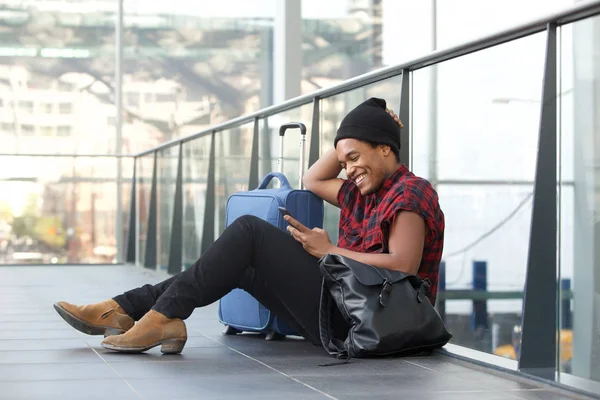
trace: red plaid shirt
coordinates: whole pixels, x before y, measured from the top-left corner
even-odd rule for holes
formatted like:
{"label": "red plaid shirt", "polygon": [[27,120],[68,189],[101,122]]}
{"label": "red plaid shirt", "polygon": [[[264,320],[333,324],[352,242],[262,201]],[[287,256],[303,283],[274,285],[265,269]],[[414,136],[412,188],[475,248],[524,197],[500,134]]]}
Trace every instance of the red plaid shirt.
{"label": "red plaid shirt", "polygon": [[437,294],[439,267],[443,249],[445,222],[444,215],[439,205],[437,193],[428,181],[414,175],[404,164],[395,173],[386,180],[377,192],[367,196],[362,196],[356,185],[351,180],[346,180],[341,187],[337,197],[338,201],[341,206],[338,247],[362,253],[385,253],[389,251],[388,244],[390,229],[397,213],[403,210],[418,213],[424,220],[428,228],[428,232],[425,242],[418,274],[423,279],[428,278],[432,284],[428,296],[434,306]]}

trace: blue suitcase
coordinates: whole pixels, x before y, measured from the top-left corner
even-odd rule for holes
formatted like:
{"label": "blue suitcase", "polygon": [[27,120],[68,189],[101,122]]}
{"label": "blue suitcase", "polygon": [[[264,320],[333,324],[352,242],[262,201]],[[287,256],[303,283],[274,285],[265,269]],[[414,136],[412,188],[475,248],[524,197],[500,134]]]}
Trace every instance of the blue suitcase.
{"label": "blue suitcase", "polygon": [[[323,228],[324,202],[312,192],[302,189],[302,185],[306,128],[303,123],[291,123],[281,126],[279,133],[280,139],[280,153],[278,161],[278,170],[283,171],[283,140],[286,130],[290,128],[299,128],[301,132],[299,189],[293,189],[282,172],[272,172],[266,175],[259,187],[253,190],[235,193],[228,198],[226,209],[226,227],[239,217],[245,215],[252,215],[260,218],[285,231],[287,225],[278,207],[285,207],[292,216],[311,229],[315,227]],[[244,331],[265,333],[268,341],[287,335],[296,335],[295,331],[244,290],[240,289],[235,289],[219,300],[218,318],[220,322],[228,327],[224,334],[236,334]],[[280,182],[280,188],[266,189],[273,178],[277,178]]]}

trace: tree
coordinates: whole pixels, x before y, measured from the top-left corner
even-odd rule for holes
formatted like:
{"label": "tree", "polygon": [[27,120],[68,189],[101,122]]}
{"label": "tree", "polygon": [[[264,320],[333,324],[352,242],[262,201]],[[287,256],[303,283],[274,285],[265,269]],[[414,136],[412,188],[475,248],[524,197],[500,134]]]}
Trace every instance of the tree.
{"label": "tree", "polygon": [[59,249],[64,248],[66,241],[66,234],[62,222],[58,217],[52,216],[43,216],[38,218],[33,229],[33,238],[39,241],[54,249]]}
{"label": "tree", "polygon": [[13,233],[19,238],[27,236],[34,238],[35,237],[34,230],[39,214],[39,209],[38,204],[39,196],[35,193],[30,193],[25,206],[21,215],[13,218],[12,225]]}

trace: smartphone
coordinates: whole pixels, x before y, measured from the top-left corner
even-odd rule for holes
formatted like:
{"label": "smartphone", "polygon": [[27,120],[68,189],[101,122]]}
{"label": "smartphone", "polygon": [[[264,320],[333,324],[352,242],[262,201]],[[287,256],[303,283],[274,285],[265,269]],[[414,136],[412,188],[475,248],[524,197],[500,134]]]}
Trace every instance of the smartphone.
{"label": "smartphone", "polygon": [[280,212],[282,215],[286,215],[291,216],[290,212],[285,208],[283,207],[278,207]]}

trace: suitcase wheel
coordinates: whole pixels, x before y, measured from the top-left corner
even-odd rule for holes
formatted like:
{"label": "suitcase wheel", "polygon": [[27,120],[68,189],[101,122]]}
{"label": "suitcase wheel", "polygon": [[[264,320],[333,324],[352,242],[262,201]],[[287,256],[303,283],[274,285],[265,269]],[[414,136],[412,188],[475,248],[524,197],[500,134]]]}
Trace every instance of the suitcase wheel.
{"label": "suitcase wheel", "polygon": [[224,332],[222,333],[225,335],[235,335],[239,333],[241,333],[241,331],[230,326],[226,326],[226,328]]}
{"label": "suitcase wheel", "polygon": [[270,330],[266,335],[265,340],[270,341],[284,340],[285,336],[273,330]]}

